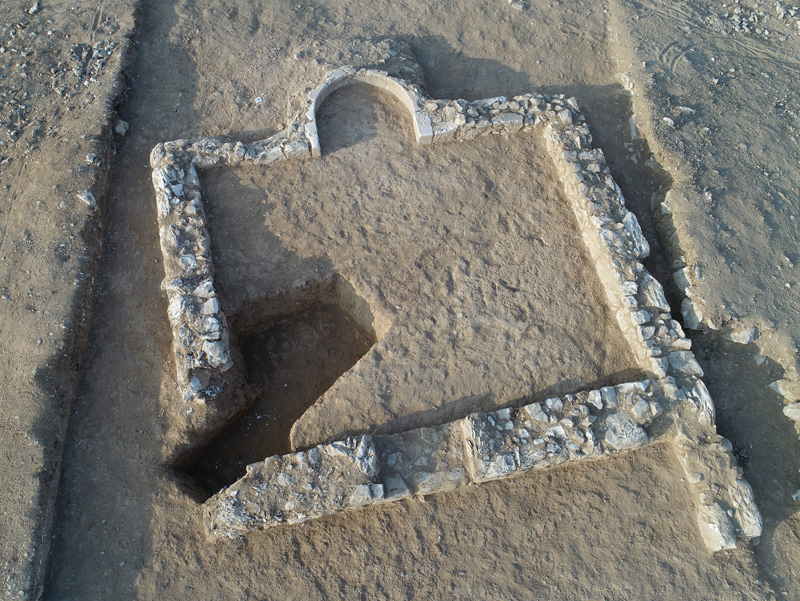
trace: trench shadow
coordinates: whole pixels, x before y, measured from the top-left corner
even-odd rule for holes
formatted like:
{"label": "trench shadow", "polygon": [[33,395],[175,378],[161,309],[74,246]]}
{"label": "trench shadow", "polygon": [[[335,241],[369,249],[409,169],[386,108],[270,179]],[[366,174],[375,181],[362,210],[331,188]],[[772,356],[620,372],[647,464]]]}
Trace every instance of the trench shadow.
{"label": "trench shadow", "polygon": [[783,368],[767,358],[760,366],[754,361],[759,351],[755,344],[738,345],[713,334],[699,334],[692,336],[696,356],[705,373],[704,378],[717,408],[717,426],[720,434],[730,440],[736,457],[746,479],[754,489],[756,503],[762,514],[763,531],[758,544],[753,546],[759,570],[776,591],[787,590],[791,585],[791,579],[781,575],[775,550],[779,545],[775,539],[777,529],[788,519],[797,515],[799,509],[791,497],[800,485],[796,470],[800,462],[800,448],[793,425],[782,413],[783,399],[769,388],[769,384],[783,376]]}
{"label": "trench shadow", "polygon": [[587,121],[596,148],[602,149],[612,176],[622,191],[627,209],[635,215],[652,251],[642,262],[651,274],[661,283],[675,319],[681,320],[680,306],[681,298],[671,275],[678,267],[673,267],[672,254],[674,246],[669,239],[672,228],[665,215],[661,214],[661,204],[672,185],[672,177],[657,161],[650,150],[647,140],[632,127],[633,109],[631,97],[621,84],[601,85],[544,86],[540,91],[545,94],[562,94],[576,98]]}
{"label": "trench shadow", "polygon": [[408,42],[418,60],[424,74],[424,86],[432,98],[453,99],[462,98],[469,101],[498,96],[511,96],[540,91],[527,71],[518,71],[497,60],[466,56],[461,50],[455,50],[443,36],[397,36]]}
{"label": "trench shadow", "polygon": [[205,446],[184,473],[200,487],[207,498],[245,475],[247,465],[261,461],[268,457],[292,452],[289,435],[293,424],[340,376],[351,368],[376,342],[375,336],[364,328],[338,304],[319,299],[308,307],[286,316],[268,320],[259,327],[242,328],[235,318],[230,321],[243,357],[246,379],[255,392],[252,404],[242,415]]}
{"label": "trench shadow", "polygon": [[[180,22],[174,2],[167,6],[149,4],[140,8],[138,29],[132,45],[130,74],[168,72],[181,75],[166,81],[139,78],[122,99],[118,114],[132,125],[130,132],[120,143],[110,168],[102,226],[95,231],[103,239],[98,259],[83,272],[96,279],[94,288],[74,312],[81,320],[91,317],[84,351],[77,343],[65,360],[69,368],[80,372],[73,401],[63,401],[63,457],[53,524],[53,541],[48,558],[42,595],[43,599],[96,598],[98,587],[113,588],[115,598],[135,598],[136,583],[149,558],[153,543],[150,525],[154,517],[153,500],[163,474],[163,366],[171,364],[171,334],[159,286],[163,276],[160,247],[145,242],[158,238],[150,171],[131,166],[147,165],[151,148],[200,122],[201,116],[193,107],[198,76],[192,54],[169,41],[168,33]],[[64,393],[51,370],[42,370],[38,377],[50,384],[55,394]],[[179,90],[183,94],[179,113],[173,102]],[[101,585],[101,571],[113,574]],[[159,40],[139,45],[138,40]]]}
{"label": "trench shadow", "polygon": [[50,564],[54,553],[53,542],[59,538],[58,532],[61,502],[65,485],[64,464],[69,446],[69,418],[81,392],[84,366],[86,362],[87,344],[91,335],[85,321],[90,323],[94,308],[94,288],[88,283],[97,275],[102,237],[92,223],[88,223],[78,237],[87,247],[86,259],[78,269],[88,275],[73,300],[73,304],[69,309],[65,330],[69,336],[62,349],[56,351],[35,370],[34,379],[36,386],[50,401],[37,416],[32,429],[32,435],[39,445],[48,450],[43,456],[44,461],[40,469],[40,486],[37,506],[27,509],[28,519],[34,523],[40,520],[35,538],[40,541],[30,562],[35,565],[32,598],[42,594],[50,574]]}

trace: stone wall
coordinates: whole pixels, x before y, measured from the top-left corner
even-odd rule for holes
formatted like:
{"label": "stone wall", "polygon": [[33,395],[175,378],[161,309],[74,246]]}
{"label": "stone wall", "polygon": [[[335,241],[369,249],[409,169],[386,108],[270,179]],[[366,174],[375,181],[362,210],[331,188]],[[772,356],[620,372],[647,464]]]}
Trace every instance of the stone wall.
{"label": "stone wall", "polygon": [[246,533],[283,524],[294,524],[328,514],[406,498],[449,491],[459,487],[503,478],[572,461],[594,459],[639,448],[650,441],[645,429],[661,411],[662,392],[649,380],[571,395],[521,407],[468,415],[464,418],[435,427],[423,428],[390,435],[363,435],[282,456],[274,456],[248,467],[246,476],[210,499],[204,506],[204,521],[211,538],[236,538]]}
{"label": "stone wall", "polygon": [[742,479],[728,443],[715,432],[713,403],[701,378],[703,374],[679,323],[673,320],[661,286],[639,262],[649,254],[649,246],[610,173],[601,150],[593,148],[591,134],[574,98],[533,94],[470,101],[430,99],[420,86],[380,71],[346,66],[330,72],[322,84],[310,92],[297,120],[280,134],[249,144],[218,137],[160,143],[151,154],[165,269],[179,390],[186,405],[182,435],[187,446],[226,425],[243,407],[242,377],[235,349],[231,349],[225,318],[217,302],[197,169],[245,164],[265,165],[298,157],[313,158],[321,156],[315,114],[327,95],[351,82],[371,85],[394,94],[411,114],[417,144],[438,144],[472,140],[485,135],[510,135],[520,131],[541,130],[610,304],[634,355],[650,379],[522,407],[472,415],[442,426],[371,438],[369,434],[252,464],[241,480],[208,500],[203,510],[211,538],[234,537],[255,530],[418,494],[430,494],[566,462],[634,449],[653,441],[671,441],[697,495],[698,525],[708,547],[714,551],[736,546],[736,537],[751,538],[760,535],[761,520],[749,485]]}

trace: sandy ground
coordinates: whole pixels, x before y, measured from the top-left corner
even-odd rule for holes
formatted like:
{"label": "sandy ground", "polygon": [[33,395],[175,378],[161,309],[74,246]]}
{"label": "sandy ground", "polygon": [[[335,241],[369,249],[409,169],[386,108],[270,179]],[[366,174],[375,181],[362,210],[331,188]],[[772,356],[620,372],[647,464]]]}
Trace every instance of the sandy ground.
{"label": "sandy ground", "polygon": [[[31,3],[5,2],[0,7],[0,88],[3,128],[0,137],[0,339],[0,485],[0,587],[5,597],[23,598],[33,593],[34,583],[41,578],[49,547],[49,534],[69,406],[75,395],[92,306],[92,280],[96,269],[101,234],[100,214],[75,196],[89,189],[100,199],[106,184],[113,150],[108,127],[112,115],[110,99],[119,96],[121,62],[127,51],[126,37],[134,25],[131,2],[105,2],[105,11],[87,3],[53,2],[39,12],[30,13]],[[96,58],[86,51],[96,44],[105,56]]]}
{"label": "sandy ground", "polygon": [[[117,56],[105,66],[111,79],[76,88],[98,100],[69,101],[53,91],[48,70],[20,79],[20,67],[8,66],[0,86],[31,85],[33,113],[47,119],[40,140],[6,138],[3,201],[2,400],[2,539],[3,595],[33,596],[48,507],[58,508],[44,591],[47,599],[166,598],[284,599],[303,598],[445,598],[757,599],[799,598],[797,505],[789,496],[799,487],[800,446],[770,383],[791,373],[796,332],[797,199],[796,95],[797,41],[790,16],[760,32],[734,31],[722,3],[537,3],[522,12],[503,2],[385,3],[214,2],[141,3],[120,115],[132,125],[111,162],[106,99],[116,98]],[[682,298],[669,279],[680,258],[698,272],[691,294],[702,302],[706,324],[724,328],[695,337],[695,346],[718,410],[720,431],[730,438],[764,515],[765,533],[756,544],[710,557],[697,533],[689,490],[670,448],[660,446],[610,461],[560,469],[284,528],[229,544],[209,545],[203,536],[195,490],[163,463],[163,442],[176,396],[148,153],[157,141],[239,131],[252,140],[286,126],[289,99],[354,49],[341,39],[407,39],[420,60],[427,88],[433,96],[477,98],[534,91],[575,95],[654,251],[647,265],[665,286],[677,313]],[[333,307],[263,317],[257,328],[241,326],[240,338],[253,346],[250,371],[289,374],[305,394],[292,413],[279,415],[269,406],[281,392],[267,390],[243,429],[267,420],[284,446],[289,426],[341,372],[345,375],[297,422],[298,440],[313,442],[352,429],[431,423],[450,398],[496,404],[611,380],[634,366],[620,346],[580,247],[569,245],[574,230],[537,140],[502,138],[433,152],[411,146],[403,112],[382,96],[349,88],[323,106],[323,159],[280,171],[211,172],[204,178],[225,309],[244,315],[253,303],[295,283],[340,272],[390,325],[360,333]],[[428,347],[410,334],[434,306],[445,315],[464,299],[506,324],[472,331],[476,349],[498,350],[483,373],[452,351],[446,395],[434,384],[437,328]],[[49,29],[69,30],[70,39],[48,50],[69,56],[74,44],[119,39],[134,28],[131,5],[104,3],[99,12],[48,3],[31,16],[27,4],[3,7],[5,21],[29,20],[44,40]],[[737,322],[758,324],[768,359],[757,364],[758,347],[728,343],[720,335]],[[537,356],[525,358],[497,333],[521,333],[518,321],[537,324]],[[358,387],[380,374],[407,391],[373,406]],[[308,367],[343,349],[355,352],[324,368],[328,379],[308,383]],[[449,288],[441,272],[458,274],[459,258],[484,267]],[[51,504],[57,479],[65,408],[71,408],[56,505]],[[412,352],[381,369],[374,356],[410,344]],[[75,198],[75,192],[95,188],[101,207],[97,213]],[[462,215],[443,213],[438,198],[459,201]],[[494,279],[507,283],[495,296],[478,294]],[[552,250],[556,261],[540,261],[537,245]],[[343,197],[359,210],[357,223],[341,205]],[[94,181],[102,172],[110,175],[107,193]],[[406,204],[387,206],[387,187]],[[88,333],[72,317],[92,315]],[[659,209],[669,190],[671,220]],[[630,135],[629,118],[634,113],[640,137]],[[411,369],[418,381],[391,380]],[[281,354],[272,364],[258,347]],[[97,236],[102,235],[102,256],[94,261]],[[310,359],[302,344],[315,348],[321,358]],[[772,1],[754,9],[776,13]],[[633,80],[633,101],[624,89]]]}

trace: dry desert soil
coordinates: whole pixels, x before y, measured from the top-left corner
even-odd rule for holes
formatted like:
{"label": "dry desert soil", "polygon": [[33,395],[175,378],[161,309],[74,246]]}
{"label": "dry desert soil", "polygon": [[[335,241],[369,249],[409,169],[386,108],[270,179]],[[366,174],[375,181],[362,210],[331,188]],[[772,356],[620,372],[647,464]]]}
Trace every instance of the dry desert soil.
{"label": "dry desert soil", "polygon": [[[162,599],[800,599],[800,443],[791,416],[800,417],[797,349],[800,342],[800,9],[789,0],[442,1],[116,0],[5,0],[0,6],[0,592],[4,599]],[[318,111],[322,158],[273,166],[205,170],[201,176],[219,296],[243,355],[254,404],[228,429],[177,464],[166,452],[182,404],[177,387],[149,153],[159,142],[218,134],[258,141],[287,127],[299,97],[338,65],[367,65],[397,43],[417,59],[416,76],[431,97],[474,99],[534,93],[574,96],[653,252],[644,264],[664,287],[674,315],[686,327],[716,406],[718,432],[729,439],[763,517],[763,534],[731,550],[710,554],[697,530],[695,500],[671,446],[657,443],[634,453],[344,513],[213,544],[205,536],[200,503],[239,477],[248,463],[357,432],[393,432],[443,423],[466,414],[629,381],[642,375],[619,332],[541,139],[533,132],[423,148],[415,144],[407,111],[388,93],[355,84],[331,94]],[[366,327],[318,291],[332,282],[364,291],[374,327]]]}

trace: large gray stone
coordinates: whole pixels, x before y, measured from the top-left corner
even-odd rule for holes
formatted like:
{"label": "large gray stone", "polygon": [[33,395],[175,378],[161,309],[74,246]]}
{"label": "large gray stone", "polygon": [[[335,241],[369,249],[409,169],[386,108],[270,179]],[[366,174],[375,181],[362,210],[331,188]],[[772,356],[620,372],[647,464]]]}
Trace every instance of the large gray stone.
{"label": "large gray stone", "polygon": [[706,545],[713,553],[722,550],[732,549],[736,547],[736,539],[733,526],[727,514],[718,504],[714,504],[701,506],[698,511],[697,520],[700,533]]}
{"label": "large gray stone", "polygon": [[608,416],[605,421],[606,431],[604,437],[605,444],[617,450],[630,450],[639,448],[648,442],[648,436],[642,427],[637,424],[633,416],[625,412],[620,412]]}
{"label": "large gray stone", "polygon": [[386,494],[386,500],[393,500],[414,494],[424,495],[451,490],[466,484],[469,480],[465,464],[463,438],[460,422],[452,422],[436,427],[422,428],[392,435],[377,436],[375,442],[382,467],[382,480]]}

